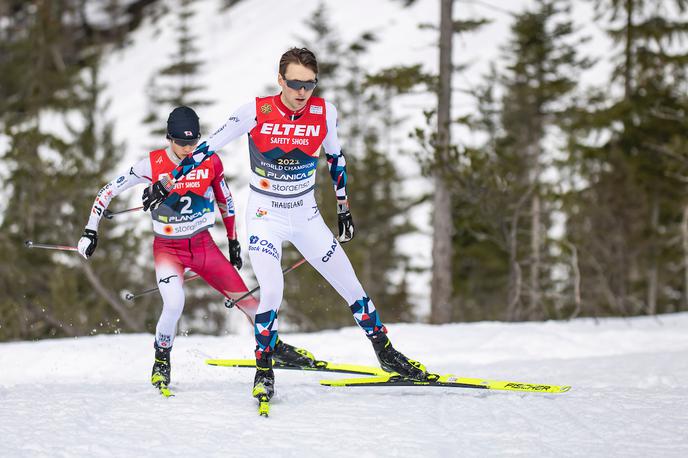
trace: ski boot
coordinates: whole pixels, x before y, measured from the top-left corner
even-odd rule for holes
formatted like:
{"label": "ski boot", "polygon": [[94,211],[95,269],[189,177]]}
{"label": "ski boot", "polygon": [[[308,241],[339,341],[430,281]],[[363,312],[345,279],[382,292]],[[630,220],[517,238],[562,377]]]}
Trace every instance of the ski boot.
{"label": "ski boot", "polygon": [[306,367],[316,367],[316,359],[312,353],[305,349],[294,347],[284,342],[278,338],[273,354],[274,361],[293,366]]}
{"label": "ski boot", "polygon": [[274,393],[274,372],[272,368],[272,353],[262,352],[261,357],[256,359],[256,373],[254,379],[254,384],[252,394],[252,396],[258,400],[259,404],[259,415],[268,417],[269,411],[269,402]]}
{"label": "ski boot", "polygon": [[170,354],[171,348],[158,347],[157,342],[154,344],[155,352],[155,360],[152,371],[151,380],[152,385],[161,390],[167,388],[170,383],[171,369]]}
{"label": "ski boot", "polygon": [[419,362],[411,360],[395,349],[388,338],[384,333],[381,332],[369,338],[371,341],[378,360],[382,369],[388,372],[395,372],[404,377],[417,380],[423,381],[427,379],[427,373],[425,367]]}

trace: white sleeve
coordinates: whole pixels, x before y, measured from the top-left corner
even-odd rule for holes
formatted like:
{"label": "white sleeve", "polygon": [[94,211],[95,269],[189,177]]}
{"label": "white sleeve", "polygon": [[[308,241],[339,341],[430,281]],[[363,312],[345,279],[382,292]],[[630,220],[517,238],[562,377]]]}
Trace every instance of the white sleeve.
{"label": "white sleeve", "polygon": [[323,141],[323,146],[325,153],[334,156],[340,155],[342,150],[340,142],[338,138],[337,129],[337,108],[332,104],[326,101],[326,112],[327,134]]}
{"label": "white sleeve", "polygon": [[91,229],[97,231],[99,223],[105,211],[113,198],[127,189],[139,184],[146,183],[150,183],[152,172],[149,158],[144,158],[138,162],[127,171],[119,175],[103,187],[98,193],[93,204],[89,219],[86,225],[86,229]]}
{"label": "white sleeve", "polygon": [[207,141],[210,151],[216,151],[220,149],[228,143],[234,140],[240,136],[249,132],[257,125],[256,118],[256,103],[255,100],[242,106],[234,113],[230,116],[223,126],[222,126],[211,135]]}

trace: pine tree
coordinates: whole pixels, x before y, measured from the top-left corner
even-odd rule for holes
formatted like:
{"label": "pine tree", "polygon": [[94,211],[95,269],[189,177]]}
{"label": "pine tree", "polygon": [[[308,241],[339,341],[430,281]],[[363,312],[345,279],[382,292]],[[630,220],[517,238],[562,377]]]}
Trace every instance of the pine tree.
{"label": "pine tree", "polygon": [[[98,186],[105,182],[104,173],[116,159],[118,151],[111,141],[111,127],[97,115],[103,108],[99,95],[101,88],[97,78],[101,40],[109,34],[88,24],[83,2],[40,2],[25,3],[9,11],[3,22],[2,58],[3,126],[11,146],[2,159],[6,166],[7,204],[3,211],[0,254],[13,263],[3,263],[2,289],[4,293],[0,303],[0,339],[80,335],[101,331],[144,330],[144,320],[140,312],[135,315],[118,299],[116,292],[125,286],[136,285],[138,269],[133,265],[138,250],[136,237],[125,230],[121,235],[122,241],[111,245],[112,251],[106,263],[102,248],[90,265],[71,253],[24,249],[23,240],[30,239],[41,242],[74,245],[78,239]],[[52,123],[65,125],[66,133],[43,121],[49,116]],[[127,270],[111,262],[119,260],[133,263]],[[96,291],[93,283],[98,283],[103,287]],[[108,268],[98,268],[100,261]]]}
{"label": "pine tree", "polygon": [[478,108],[477,114],[458,119],[474,131],[482,131],[487,141],[478,147],[465,147],[461,152],[461,163],[468,165],[454,169],[453,178],[455,243],[460,256],[454,258],[459,273],[454,283],[460,308],[456,312],[466,319],[540,319],[551,316],[557,285],[553,284],[553,271],[559,266],[551,254],[555,252],[555,242],[548,237],[551,213],[558,206],[553,188],[541,178],[542,170],[554,165],[548,158],[556,151],[545,151],[546,133],[563,122],[568,95],[576,88],[576,76],[591,63],[578,55],[575,50],[579,44],[574,37],[566,2],[542,0],[536,3],[532,10],[516,15],[512,28],[512,36],[504,52],[505,70],[500,74],[494,68],[486,77],[484,86],[475,90]]}
{"label": "pine tree", "polygon": [[681,241],[683,213],[686,206],[685,189],[685,149],[686,69],[688,56],[678,44],[685,39],[688,25],[684,14],[688,5],[684,0],[665,2],[660,5],[642,0],[614,1],[596,1],[601,20],[606,19],[609,34],[615,46],[612,86],[600,88],[589,100],[589,109],[583,111],[579,123],[574,125],[573,167],[586,178],[586,186],[576,189],[568,229],[572,241],[580,251],[582,282],[590,286],[583,289],[583,304],[589,304],[588,313],[626,315],[677,310],[677,297],[685,297],[686,283],[685,276],[676,272],[686,271],[685,252]]}
{"label": "pine tree", "polygon": [[[199,57],[199,51],[195,43],[197,38],[192,32],[190,23],[195,15],[194,6],[195,0],[179,0],[177,11],[176,39],[177,45],[175,51],[170,57],[170,63],[153,74],[149,81],[146,90],[149,101],[149,110],[143,122],[151,126],[151,134],[157,139],[163,138],[166,133],[166,126],[165,121],[170,111],[175,107],[185,105],[190,107],[198,112],[202,107],[210,105],[209,101],[196,94],[204,89],[198,84],[199,74],[203,66],[203,62]],[[161,147],[158,140],[155,148]]]}

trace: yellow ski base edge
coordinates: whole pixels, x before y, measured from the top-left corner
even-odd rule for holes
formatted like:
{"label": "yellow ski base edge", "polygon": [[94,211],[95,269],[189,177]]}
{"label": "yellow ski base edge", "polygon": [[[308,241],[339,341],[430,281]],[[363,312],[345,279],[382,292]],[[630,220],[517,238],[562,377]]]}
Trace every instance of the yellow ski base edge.
{"label": "yellow ski base edge", "polygon": [[386,374],[388,375],[332,380],[320,380],[321,385],[337,387],[348,386],[427,386],[448,387],[469,388],[506,391],[541,393],[564,393],[570,390],[572,386],[566,386],[505,381],[499,381],[474,378],[459,377],[451,374],[445,375],[429,374],[429,379],[426,381],[419,381],[401,378],[396,374]]}
{"label": "yellow ski base edge", "polygon": [[[300,367],[286,365],[273,361],[273,368],[278,369],[292,369],[310,371],[319,371],[336,372],[376,375],[382,375],[389,374],[380,368],[369,366],[330,363],[323,361],[317,361],[316,364],[323,363],[320,365],[312,368],[308,367]],[[227,367],[236,367],[255,368],[255,360],[251,359],[209,359],[204,362],[209,365]]]}

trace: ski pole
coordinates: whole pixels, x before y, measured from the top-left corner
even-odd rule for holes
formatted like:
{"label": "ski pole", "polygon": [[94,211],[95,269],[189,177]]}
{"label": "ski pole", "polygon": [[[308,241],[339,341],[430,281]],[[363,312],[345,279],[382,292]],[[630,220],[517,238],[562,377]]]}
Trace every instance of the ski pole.
{"label": "ski pole", "polygon": [[[226,298],[224,303],[225,307],[230,308],[234,307],[238,302],[248,297],[260,289],[260,286],[256,286],[256,287],[239,297],[240,298],[234,299]],[[298,261],[293,265],[282,270],[282,274],[285,275],[295,269],[307,261],[303,258]]]}
{"label": "ski pole", "polygon": [[[139,297],[159,290],[159,287],[155,287],[147,290],[142,291],[138,293],[133,293],[127,292],[124,296],[126,300],[131,301]],[[193,280],[199,278],[199,275],[195,274],[184,279],[185,282]]]}
{"label": "ski pole", "polygon": [[112,212],[112,211],[106,209],[103,213],[103,216],[108,219],[112,219],[114,215],[115,216],[121,214],[130,212],[137,211],[143,208],[142,206],[138,206],[140,207],[135,207],[119,211]]}
{"label": "ski pole", "polygon": [[67,251],[78,251],[78,248],[74,246],[59,245],[51,244],[36,243],[30,240],[26,240],[24,244],[26,248],[38,248],[54,250]]}

